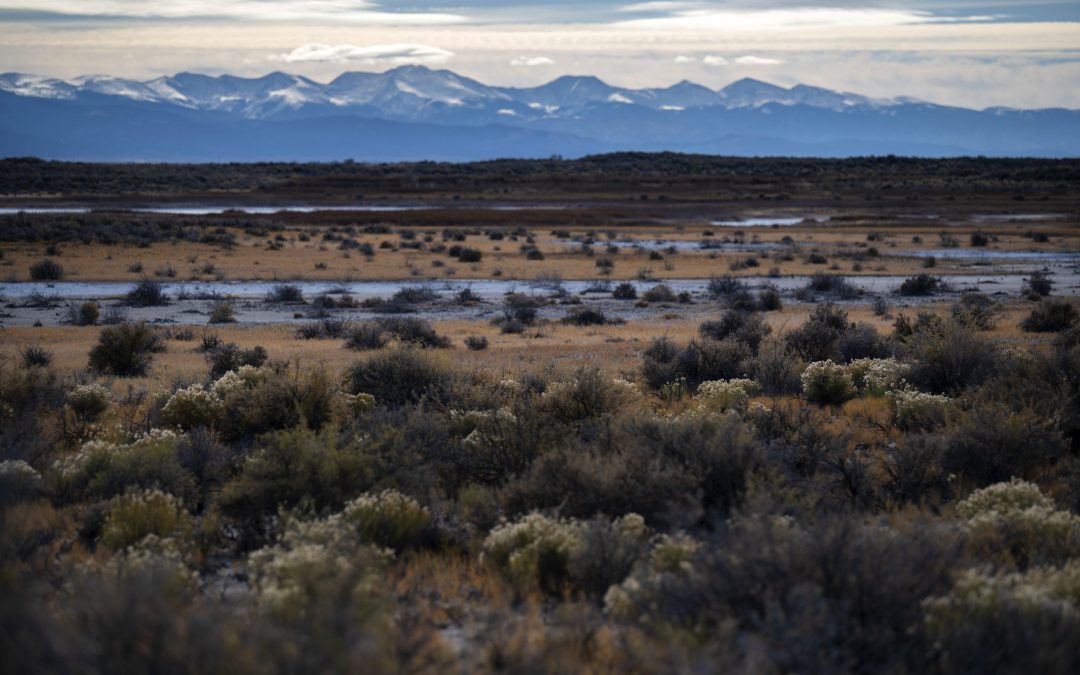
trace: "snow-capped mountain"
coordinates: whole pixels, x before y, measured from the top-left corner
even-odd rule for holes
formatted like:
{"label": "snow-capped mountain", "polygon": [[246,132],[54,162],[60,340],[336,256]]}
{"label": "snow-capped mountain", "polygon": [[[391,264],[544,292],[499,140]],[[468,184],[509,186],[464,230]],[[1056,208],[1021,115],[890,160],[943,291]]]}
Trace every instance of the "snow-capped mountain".
{"label": "snow-capped mountain", "polygon": [[[497,155],[573,154],[610,149],[797,155],[903,154],[1080,155],[1080,112],[1063,110],[971,110],[931,104],[904,97],[881,99],[802,84],[788,88],[748,78],[715,90],[685,80],[666,88],[633,89],[617,87],[591,76],[564,76],[540,86],[524,88],[491,86],[447,70],[405,65],[382,73],[347,72],[327,83],[279,71],[258,78],[182,73],[141,82],[98,74],[69,81],[16,73],[0,74],[0,154],[35,154],[59,157],[96,158],[118,145],[116,157],[169,159],[178,157],[236,159],[287,158],[283,133],[308,139],[318,158],[368,158],[376,145],[405,153],[408,144],[394,141],[393,134],[429,140],[415,152],[450,158],[472,159],[486,156],[477,147]],[[366,148],[327,136],[331,129],[367,139]],[[459,141],[473,138],[473,146],[438,142],[439,130]],[[226,145],[214,133],[232,134]],[[380,128],[378,143],[368,133]]]}
{"label": "snow-capped mountain", "polygon": [[530,110],[537,116],[575,115],[588,106],[611,103],[671,111],[710,107],[755,108],[771,103],[837,110],[855,106],[892,105],[860,96],[800,84],[790,89],[751,79],[743,79],[716,91],[685,80],[670,87],[635,90],[612,86],[593,76],[564,76],[535,88],[492,87],[447,70],[432,70],[422,66],[403,66],[383,73],[347,72],[326,84],[278,71],[257,79],[184,73],[143,82],[98,75],[78,78],[71,82],[14,73],[0,75],[0,91],[31,97],[69,99],[86,94],[114,96],[137,101],[165,103],[195,109],[237,113],[249,118],[264,118],[309,107],[372,108],[388,116],[409,119],[425,116],[425,110],[434,106],[480,109],[493,106],[527,115]]}
{"label": "snow-capped mountain", "polygon": [[41,77],[16,73],[0,74],[0,90],[21,96],[50,99],[73,99],[79,87],[58,79]]}

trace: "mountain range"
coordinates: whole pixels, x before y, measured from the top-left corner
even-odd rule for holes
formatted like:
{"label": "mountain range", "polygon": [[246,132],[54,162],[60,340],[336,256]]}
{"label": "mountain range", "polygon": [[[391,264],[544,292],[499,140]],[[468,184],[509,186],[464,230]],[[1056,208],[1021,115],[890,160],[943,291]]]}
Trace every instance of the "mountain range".
{"label": "mountain range", "polygon": [[612,86],[595,77],[564,76],[536,88],[493,87],[447,70],[408,65],[382,73],[348,72],[325,84],[279,71],[257,79],[186,73],[145,81],[91,75],[70,81],[14,73],[0,74],[0,156],[34,156],[53,159],[126,161],[395,160],[422,159],[464,161],[502,157],[578,156],[619,150],[672,151],[730,155],[843,156],[895,154],[921,156],[983,155],[1060,157],[1080,155],[1080,111],[1060,109],[1024,110],[997,108],[978,110],[938,105],[906,97],[881,99],[805,85],[788,88],[745,78],[716,91],[685,80],[667,88],[631,89]]}

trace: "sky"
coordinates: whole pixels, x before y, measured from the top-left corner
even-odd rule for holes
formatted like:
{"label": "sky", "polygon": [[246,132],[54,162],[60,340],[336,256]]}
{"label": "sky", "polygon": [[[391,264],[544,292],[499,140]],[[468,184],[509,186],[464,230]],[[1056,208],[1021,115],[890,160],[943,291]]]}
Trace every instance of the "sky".
{"label": "sky", "polygon": [[936,102],[975,108],[995,106],[1080,108],[1080,0],[1036,0],[1026,3],[991,0],[881,0],[872,3],[841,0],[556,0],[545,2],[477,0],[0,0],[0,70],[66,78],[97,73],[144,80],[184,71],[257,77],[277,69],[326,81],[347,70],[379,71],[411,63],[446,69],[496,85],[533,86],[567,74],[597,76],[614,85],[634,88],[664,86],[687,79],[716,89],[745,76],[788,86],[801,83],[883,97],[906,95]]}

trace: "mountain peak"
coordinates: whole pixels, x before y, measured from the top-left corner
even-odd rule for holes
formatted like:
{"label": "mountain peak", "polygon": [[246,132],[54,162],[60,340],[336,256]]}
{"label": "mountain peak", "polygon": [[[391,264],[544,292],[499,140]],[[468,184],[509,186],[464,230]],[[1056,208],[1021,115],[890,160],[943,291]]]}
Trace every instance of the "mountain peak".
{"label": "mountain peak", "polygon": [[[779,86],[753,78],[740,79],[717,91],[684,79],[668,87],[633,89],[614,86],[590,75],[566,75],[536,87],[503,87],[487,85],[450,71],[415,65],[378,72],[345,72],[327,84],[277,70],[257,78],[184,72],[143,82],[107,76],[90,76],[71,82],[25,74],[0,74],[0,115],[17,134],[0,134],[0,153],[39,154],[54,157],[102,156],[97,145],[78,145],[78,139],[127,138],[134,128],[153,131],[137,142],[116,143],[116,157],[179,157],[176,146],[203,143],[212,157],[230,161],[242,157],[337,157],[336,153],[361,153],[371,159],[373,139],[394,148],[423,136],[423,152],[438,154],[450,138],[500,138],[498,147],[480,154],[521,154],[517,139],[540,132],[529,152],[552,153],[551,134],[562,134],[569,147],[602,147],[641,150],[687,150],[733,154],[1050,154],[1080,154],[1080,134],[1080,111],[1025,111],[1019,114],[995,107],[983,112],[918,103],[908,98],[877,99],[811,85]],[[271,132],[272,140],[246,145],[245,134]],[[149,152],[160,136],[171,143]],[[278,129],[297,129],[295,139]],[[272,119],[274,126],[253,123]]]}

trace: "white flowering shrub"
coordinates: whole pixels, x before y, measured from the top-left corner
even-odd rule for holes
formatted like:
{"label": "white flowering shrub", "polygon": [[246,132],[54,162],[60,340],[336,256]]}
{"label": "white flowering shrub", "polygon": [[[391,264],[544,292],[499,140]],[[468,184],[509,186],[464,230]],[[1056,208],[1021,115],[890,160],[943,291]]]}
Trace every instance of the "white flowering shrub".
{"label": "white flowering shrub", "polygon": [[1017,479],[1007,482],[995,484],[975,491],[957,505],[957,513],[961,518],[970,521],[986,516],[1005,516],[1032,509],[1054,510],[1055,505],[1052,499],[1043,493],[1036,484]]}
{"label": "white flowering shrub", "polygon": [[53,466],[57,492],[61,498],[69,500],[94,499],[107,499],[137,488],[157,488],[175,495],[185,495],[192,490],[192,477],[180,466],[176,451],[177,434],[170,430],[156,429],[128,444],[119,444],[101,440],[94,440],[84,443],[79,451],[56,462]]}
{"label": "white flowering shrub", "polygon": [[872,396],[881,396],[904,386],[904,378],[910,368],[907,364],[902,363],[893,358],[877,359],[866,359],[854,360],[846,366],[856,390]]}
{"label": "white flowering shrub", "polygon": [[253,552],[248,556],[248,567],[258,600],[271,611],[281,616],[301,619],[308,616],[321,604],[341,602],[342,597],[360,605],[369,605],[377,601],[382,592],[384,571],[393,553],[362,543],[355,527],[340,513],[326,518],[312,521],[289,520],[279,543]]}
{"label": "white flowering shrub", "polygon": [[539,513],[532,513],[513,523],[504,523],[491,530],[483,545],[482,559],[500,571],[517,585],[524,588],[537,588],[551,594],[562,593],[570,586],[598,599],[614,584],[621,583],[630,573],[635,565],[648,554],[652,532],[641,515],[629,513],[610,521],[600,516],[586,521],[548,517]]}
{"label": "white flowering shrub", "polygon": [[7,460],[0,463],[0,507],[33,498],[39,494],[42,486],[42,479],[39,473],[29,464],[22,460]]}
{"label": "white flowering shrub", "polygon": [[830,360],[809,363],[801,376],[804,396],[810,401],[815,403],[833,405],[839,405],[855,397],[856,391],[851,375],[845,366],[834,363]]}
{"label": "white flowering shrub", "polygon": [[655,542],[649,555],[649,563],[650,571],[655,574],[688,572],[692,570],[691,561],[700,548],[700,543],[690,536],[684,533],[677,533],[670,535],[663,535]]}
{"label": "white flowering shrub", "polygon": [[577,373],[572,379],[549,383],[541,397],[541,404],[558,418],[565,421],[572,422],[614,413],[641,399],[641,394],[633,384],[625,380],[609,378],[597,370],[585,369]]}
{"label": "white flowering shrub", "polygon": [[518,584],[554,590],[567,580],[570,561],[584,549],[584,526],[577,521],[550,517],[534,512],[513,523],[505,523],[493,529],[483,543],[483,558]]}
{"label": "white flowering shrub", "polygon": [[150,535],[162,538],[184,539],[190,530],[191,524],[190,519],[181,501],[173,495],[157,490],[143,490],[116,497],[109,503],[100,537],[100,542],[114,550],[120,550],[133,545]]}
{"label": "white flowering shrub", "polygon": [[517,418],[509,408],[502,408],[495,410],[450,411],[449,418],[453,432],[464,437],[462,442],[464,448],[473,452],[480,453],[496,448],[502,448],[507,434],[517,423]]}
{"label": "white flowering shrub", "polygon": [[225,407],[221,400],[211,392],[206,390],[199,384],[194,384],[187,388],[179,390],[172,395],[161,411],[166,424],[186,430],[197,428],[212,428],[221,422],[225,414]]}
{"label": "white flowering shrub", "polygon": [[97,571],[104,576],[129,587],[140,582],[162,590],[167,597],[190,599],[198,592],[199,575],[189,567],[183,551],[174,539],[161,537],[151,534],[144,537],[136,543],[116,552]]}
{"label": "white flowering shrub", "polygon": [[654,541],[648,555],[645,567],[620,583],[612,585],[604,595],[604,607],[606,612],[618,618],[628,619],[637,615],[641,609],[644,589],[654,587],[664,575],[687,575],[693,572],[692,560],[701,548],[700,543],[685,533],[658,536]]}
{"label": "white flowering shrub", "polygon": [[66,397],[67,404],[75,414],[77,418],[85,422],[92,422],[97,420],[108,410],[110,403],[110,391],[100,384],[93,383],[84,385],[78,385],[69,392]]}
{"label": "white flowering shrub", "polygon": [[1034,626],[1060,625],[1063,620],[1074,620],[1080,610],[1080,561],[1072,560],[1060,568],[1040,567],[1021,572],[997,573],[973,569],[961,573],[949,595],[928,599],[924,605],[926,612],[926,625],[930,638],[938,643],[946,642],[960,630],[970,630],[982,623],[994,623],[1002,616],[1024,620]]}
{"label": "white flowering shrub", "polygon": [[1010,561],[1022,566],[1037,563],[1067,560],[1080,553],[1080,518],[1070,512],[1057,509],[1052,499],[1045,495],[1033,483],[1016,480],[978,490],[957,505],[957,514],[964,520],[974,546],[987,554],[1007,556]]}
{"label": "white flowering shrub", "polygon": [[510,395],[519,395],[525,393],[526,389],[525,385],[517,380],[507,378],[499,381],[497,386],[506,393]]}
{"label": "white flowering shrub", "polygon": [[912,431],[919,430],[928,431],[945,424],[947,414],[952,404],[951,399],[945,396],[924,393],[911,389],[900,389],[890,392],[886,395],[890,411],[890,421],[893,426],[904,431]]}
{"label": "white flowering shrub", "polygon": [[236,370],[228,371],[210,386],[210,390],[213,395],[222,400],[235,393],[253,389],[268,378],[269,372],[266,368],[244,365]]}
{"label": "white flowering shrub", "polygon": [[373,395],[365,393],[352,394],[342,393],[340,395],[345,405],[345,408],[354,416],[360,415],[374,409],[376,405],[376,400]]}
{"label": "white flowering shrub", "polygon": [[362,495],[346,505],[341,514],[342,519],[348,524],[356,529],[363,542],[369,542],[378,546],[400,551],[420,544],[429,534],[432,518],[427,508],[421,505],[414,499],[394,490],[386,490],[379,493]]}
{"label": "white flowering shrub", "polygon": [[700,384],[695,398],[697,405],[693,412],[699,414],[721,413],[730,410],[745,412],[751,397],[761,392],[761,388],[755,381],[748,379],[706,381]]}

